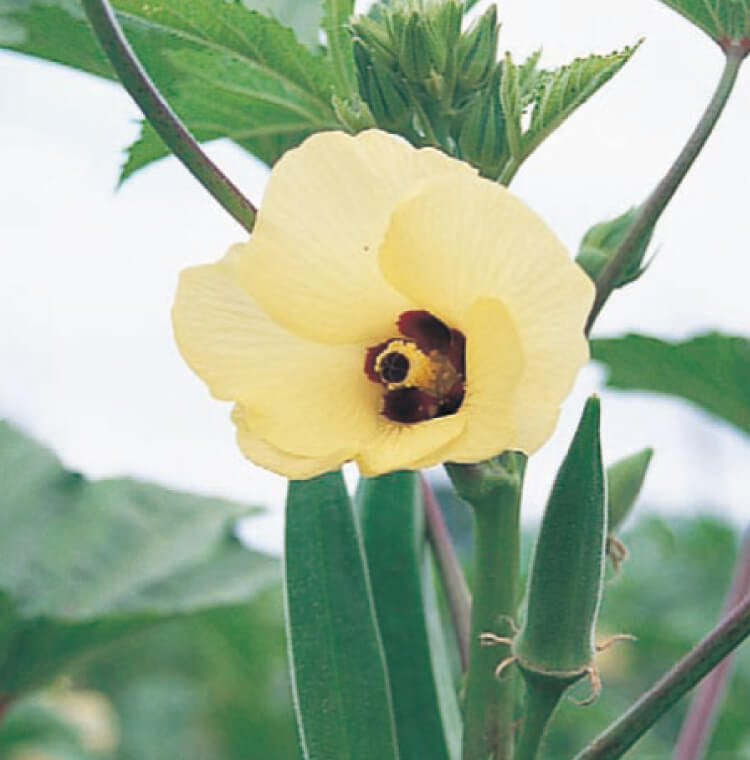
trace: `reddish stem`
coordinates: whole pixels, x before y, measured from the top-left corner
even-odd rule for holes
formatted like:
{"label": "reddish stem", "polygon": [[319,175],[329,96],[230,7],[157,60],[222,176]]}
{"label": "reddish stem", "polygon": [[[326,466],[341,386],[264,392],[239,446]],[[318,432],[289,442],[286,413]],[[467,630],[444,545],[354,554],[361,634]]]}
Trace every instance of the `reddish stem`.
{"label": "reddish stem", "polygon": [[[703,757],[712,733],[720,705],[730,677],[735,657],[731,655],[722,661],[703,682],[693,700],[682,726],[678,742],[673,755],[673,760],[696,760]],[[741,552],[724,605],[722,617],[726,615],[739,605],[750,593],[750,528],[746,534]]]}
{"label": "reddish stem", "polygon": [[468,665],[471,605],[471,597],[440,508],[433,491],[425,477],[420,473],[423,496],[427,535],[435,556],[450,610],[454,630],[456,635],[462,669],[465,673]]}
{"label": "reddish stem", "polygon": [[9,707],[10,707],[11,701],[10,697],[4,694],[0,694],[0,724],[1,724]]}

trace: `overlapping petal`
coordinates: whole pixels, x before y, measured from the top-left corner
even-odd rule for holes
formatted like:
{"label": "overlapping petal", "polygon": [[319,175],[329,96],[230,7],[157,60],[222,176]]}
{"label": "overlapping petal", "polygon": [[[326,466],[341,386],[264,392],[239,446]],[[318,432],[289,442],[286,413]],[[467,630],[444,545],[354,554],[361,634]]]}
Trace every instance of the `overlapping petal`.
{"label": "overlapping petal", "polygon": [[378,249],[390,217],[399,200],[425,179],[475,177],[475,170],[432,149],[416,150],[404,140],[372,129],[354,137],[334,132],[316,134],[280,159],[271,175],[251,240],[247,244],[242,275],[246,288],[273,318],[296,333],[312,339],[338,343],[353,342],[371,343],[393,327],[394,316],[412,307],[409,302],[383,279],[377,261]]}
{"label": "overlapping petal", "polygon": [[[569,256],[555,235],[533,211],[503,188],[483,179],[457,177],[448,182],[442,180],[426,183],[396,208],[378,257],[386,280],[407,297],[468,336],[467,409],[471,407],[471,397],[484,399],[486,390],[478,391],[473,373],[484,372],[488,360],[472,363],[472,341],[477,346],[477,325],[470,314],[480,299],[493,299],[502,305],[515,330],[523,361],[512,395],[516,431],[512,447],[532,452],[547,438],[557,416],[557,410],[589,353],[582,327],[594,296],[593,284]],[[473,436],[467,427],[467,440]]]}
{"label": "overlapping petal", "polygon": [[332,452],[326,456],[316,457],[299,456],[275,447],[254,434],[248,424],[243,408],[238,404],[232,409],[232,420],[235,424],[237,442],[240,449],[247,458],[264,468],[289,478],[303,480],[337,468],[349,458],[346,449]]}
{"label": "overlapping petal", "polygon": [[241,402],[248,425],[259,438],[290,453],[310,457],[325,456],[338,451],[345,451],[343,459],[350,458],[377,432],[379,401],[377,390],[362,373],[362,348],[358,345],[331,345],[313,342],[295,335],[271,319],[239,284],[237,269],[243,253],[235,246],[226,257],[216,264],[190,268],[182,273],[173,312],[174,329],[178,345],[184,357],[217,398]]}

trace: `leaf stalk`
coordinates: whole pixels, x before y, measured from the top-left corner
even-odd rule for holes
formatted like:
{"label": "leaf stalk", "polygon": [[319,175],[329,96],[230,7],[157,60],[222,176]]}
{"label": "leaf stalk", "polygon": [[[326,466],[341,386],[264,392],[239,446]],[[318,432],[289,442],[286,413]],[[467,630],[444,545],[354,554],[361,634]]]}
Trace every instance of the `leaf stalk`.
{"label": "leaf stalk", "polygon": [[708,139],[730,96],[746,52],[739,47],[729,47],[726,52],[725,64],[717,87],[701,118],[674,163],[643,204],[621,243],[608,263],[596,280],[596,296],[585,329],[587,336],[603,306],[615,288],[618,281],[631,265],[633,256],[638,253],[640,241],[651,231]]}
{"label": "leaf stalk", "polygon": [[203,186],[238,223],[248,232],[252,230],[257,212],[256,208],[209,158],[160,93],[141,64],[125,36],[108,0],[82,0],[84,9],[98,41],[124,87],[142,110],[147,120],[174,154]]}

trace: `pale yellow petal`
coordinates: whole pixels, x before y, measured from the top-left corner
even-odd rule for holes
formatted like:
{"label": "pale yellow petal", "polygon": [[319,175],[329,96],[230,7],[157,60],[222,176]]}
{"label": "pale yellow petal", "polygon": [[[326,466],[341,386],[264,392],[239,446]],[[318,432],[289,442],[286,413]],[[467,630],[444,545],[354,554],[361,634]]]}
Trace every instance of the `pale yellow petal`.
{"label": "pale yellow petal", "polygon": [[[524,362],[513,403],[516,428],[513,447],[532,453],[550,435],[561,404],[588,355],[588,346],[582,330],[595,293],[591,281],[571,259],[555,235],[537,215],[505,189],[487,180],[459,178],[449,182],[439,181],[426,184],[396,209],[379,256],[385,277],[422,309],[428,309],[450,326],[464,331],[471,343],[471,308],[482,298],[494,298],[505,307],[515,329]],[[461,455],[461,461],[472,461],[468,450]],[[471,394],[472,378],[468,369],[467,386]],[[465,440],[471,436],[468,425]]]}
{"label": "pale yellow petal", "polygon": [[363,370],[364,350],[361,346],[322,344],[300,338],[274,322],[241,287],[236,276],[237,251],[233,249],[220,263],[186,269],[181,276],[173,312],[173,322],[177,343],[186,361],[207,384],[214,396],[242,403],[253,433],[275,447],[302,456],[319,457],[346,450],[350,456],[375,435],[380,400],[378,387],[366,379]]}
{"label": "pale yellow petal", "polygon": [[501,303],[494,299],[483,298],[478,300],[470,310],[467,319],[466,366],[467,370],[466,393],[460,412],[466,417],[466,426],[462,435],[453,441],[443,455],[447,460],[461,462],[475,462],[491,457],[505,450],[518,447],[517,393],[524,366],[524,360],[516,329],[507,311]]}
{"label": "pale yellow petal", "polygon": [[413,305],[383,279],[376,256],[393,208],[418,185],[427,178],[474,176],[474,169],[433,149],[415,149],[401,138],[373,129],[353,136],[338,132],[319,133],[307,139],[301,146],[286,153],[273,169],[251,239],[243,248],[242,276],[245,287],[272,317],[300,335],[323,341],[373,343],[392,331],[396,317]]}
{"label": "pale yellow petal", "polygon": [[379,258],[384,275],[392,285],[421,307],[429,310],[454,327],[465,325],[467,313],[478,297],[491,297],[502,300],[517,323],[536,323],[551,311],[564,320],[564,328],[571,324],[582,325],[593,298],[593,284],[572,260],[552,230],[527,206],[503,187],[482,178],[456,176],[449,181],[439,180],[422,185],[415,194],[404,200],[394,212]]}
{"label": "pale yellow petal", "polygon": [[273,446],[252,433],[247,424],[244,413],[239,405],[235,405],[232,412],[232,419],[236,426],[238,446],[246,457],[256,464],[262,467],[285,477],[296,480],[307,479],[339,468],[346,460],[346,455],[342,452],[336,452],[319,458],[298,456]]}
{"label": "pale yellow petal", "polygon": [[461,434],[465,424],[465,416],[460,413],[413,424],[400,424],[381,418],[380,433],[357,455],[356,460],[363,475],[369,477],[400,469],[416,469],[433,465],[443,461],[438,453],[451,441]]}

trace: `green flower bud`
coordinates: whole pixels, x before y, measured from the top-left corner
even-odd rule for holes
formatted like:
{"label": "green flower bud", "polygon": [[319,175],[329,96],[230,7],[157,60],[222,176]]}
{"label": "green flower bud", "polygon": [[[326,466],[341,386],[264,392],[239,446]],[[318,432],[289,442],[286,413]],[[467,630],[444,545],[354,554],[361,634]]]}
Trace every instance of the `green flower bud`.
{"label": "green flower bud", "polygon": [[427,17],[423,19],[422,27],[427,55],[431,67],[434,72],[443,73],[447,64],[449,49],[446,39],[441,35],[440,31],[430,18]]}
{"label": "green flower bud", "polygon": [[453,51],[460,37],[463,12],[461,5],[454,0],[449,0],[446,2],[441,2],[428,7],[430,12],[428,16],[437,33],[445,45],[448,51]]}
{"label": "green flower bud", "polygon": [[505,134],[505,123],[500,96],[500,84],[501,68],[497,65],[487,89],[479,93],[469,104],[464,112],[462,125],[458,138],[458,144],[461,157],[479,169],[482,175],[495,179],[508,158]]}
{"label": "green flower bud", "polygon": [[395,67],[397,59],[396,48],[387,28],[383,23],[378,23],[369,17],[362,17],[352,24],[352,31],[355,37],[360,39],[361,43],[365,46],[372,57],[376,57],[385,65],[391,68]]}
{"label": "green flower bud", "polygon": [[523,672],[529,672],[537,681],[541,678],[566,685],[593,671],[595,649],[594,634],[603,583],[606,523],[605,486],[599,438],[600,403],[598,397],[592,396],[587,403],[570,448],[557,475],[547,506],[537,542],[529,584],[525,621],[513,643],[513,652]]}
{"label": "green flower bud", "polygon": [[[623,214],[610,220],[594,225],[584,236],[581,242],[576,260],[592,280],[596,280],[614,254],[620,244],[624,239],[631,224],[637,215],[639,209],[635,206]],[[633,259],[631,265],[615,283],[615,287],[619,288],[637,279],[646,268],[641,265],[652,236],[651,229],[639,243],[637,255]]]}
{"label": "green flower bud", "polygon": [[398,59],[398,55],[404,43],[404,38],[409,15],[405,8],[396,8],[386,12],[384,16],[384,24],[386,28],[394,50],[396,54],[396,59]]}
{"label": "green flower bud", "polygon": [[360,91],[376,123],[382,127],[398,131],[408,122],[411,114],[410,102],[403,86],[396,75],[376,58],[373,58],[361,40],[355,37],[353,48],[359,83]]}
{"label": "green flower bud", "polygon": [[653,449],[646,448],[630,456],[617,461],[607,469],[608,517],[609,532],[613,532],[625,519],[634,505],[641,490],[653,453]]}
{"label": "green flower bud", "polygon": [[615,530],[625,519],[634,505],[642,487],[654,449],[647,448],[615,463],[607,469],[608,518],[609,532],[606,544],[606,552],[616,573],[619,569],[620,565],[628,556],[628,549],[615,534]]}
{"label": "green flower bud", "polygon": [[457,47],[457,86],[464,93],[472,92],[483,85],[496,63],[499,27],[497,23],[497,13],[496,6],[492,5],[465,34],[460,37]]}
{"label": "green flower bud", "polygon": [[421,82],[429,76],[431,67],[430,54],[430,38],[425,21],[418,12],[412,12],[408,18],[401,41],[398,59],[398,66],[407,79],[416,82]]}

